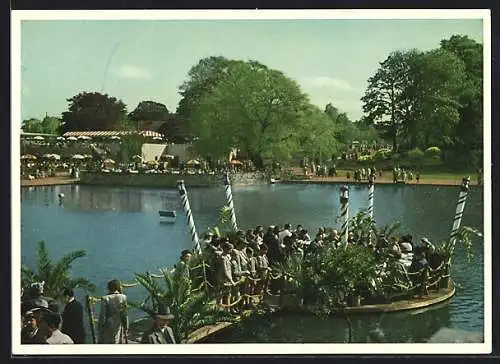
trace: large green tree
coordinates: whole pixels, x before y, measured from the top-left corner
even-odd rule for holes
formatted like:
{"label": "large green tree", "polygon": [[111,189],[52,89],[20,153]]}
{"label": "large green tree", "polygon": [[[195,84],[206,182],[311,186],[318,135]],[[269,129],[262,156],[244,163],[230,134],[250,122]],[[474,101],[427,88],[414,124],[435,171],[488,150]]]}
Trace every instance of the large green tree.
{"label": "large green tree", "polygon": [[406,97],[406,91],[409,85],[411,66],[420,52],[413,50],[408,51],[396,51],[391,53],[386,60],[380,63],[380,66],[376,73],[368,79],[368,85],[365,94],[362,98],[363,106],[363,110],[370,121],[378,124],[379,128],[385,132],[392,142],[393,149],[397,151],[399,143],[399,138],[402,132],[409,108]]}
{"label": "large green tree", "polygon": [[238,147],[245,154],[251,157],[257,165],[261,167],[266,159],[285,160],[290,158],[292,152],[298,149],[298,137],[297,132],[303,119],[304,113],[308,106],[308,99],[295,81],[287,77],[280,71],[269,69],[265,66],[255,61],[235,61],[230,63],[223,76],[210,92],[205,94],[191,119],[192,131],[201,139],[196,143],[196,147],[200,153],[214,157],[226,157],[230,147]]}
{"label": "large green tree", "polygon": [[95,92],[90,93],[83,92],[67,100],[69,104],[68,111],[63,112],[62,117],[63,124],[61,128],[61,132],[72,131],[105,130],[116,130],[126,117],[127,113],[126,106],[122,101],[108,95]]}
{"label": "large green tree", "polygon": [[[441,49],[451,52],[464,62],[465,70],[465,75],[464,86],[459,97],[460,105],[458,123],[456,127],[456,141],[453,150],[455,156],[470,163],[474,159],[477,167],[480,162],[481,164],[483,144],[483,45],[465,36],[457,35],[441,41]],[[478,155],[474,158],[473,153]]]}
{"label": "large green tree", "polygon": [[188,78],[179,88],[179,92],[181,96],[176,112],[177,116],[177,120],[182,120],[186,125],[186,129],[189,129],[189,123],[192,114],[199,105],[201,99],[213,89],[225,73],[231,61],[221,56],[213,56],[201,59],[198,63],[191,68],[188,73]]}

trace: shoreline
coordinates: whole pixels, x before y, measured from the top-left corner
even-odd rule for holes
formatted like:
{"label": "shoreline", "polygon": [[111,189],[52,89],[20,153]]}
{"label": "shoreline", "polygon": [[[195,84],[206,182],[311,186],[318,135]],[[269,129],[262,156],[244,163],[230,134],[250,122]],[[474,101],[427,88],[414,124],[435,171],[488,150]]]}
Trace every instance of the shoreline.
{"label": "shoreline", "polygon": [[[368,181],[355,182],[353,179],[348,179],[345,177],[313,177],[306,179],[284,179],[279,181],[278,183],[289,184],[335,184],[364,185],[368,185]],[[415,180],[404,183],[395,183],[391,180],[386,178],[375,179],[375,185],[386,185],[409,186],[416,186],[420,185],[433,186],[460,186],[462,183],[461,179],[459,180],[437,179],[421,179],[418,184]],[[471,182],[470,187],[483,187],[483,185],[473,184]]]}
{"label": "shoreline", "polygon": [[[347,179],[346,177],[313,177],[306,179],[283,179],[275,184],[338,184],[361,185],[367,185],[368,181],[355,182],[351,179]],[[50,177],[31,180],[21,179],[21,187],[36,187],[77,184],[88,185],[95,185],[93,184],[81,183],[80,179],[60,176],[61,177]],[[375,185],[380,184],[386,185],[409,186],[416,186],[420,185],[433,186],[461,186],[461,180],[433,179],[421,179],[418,184],[415,180],[404,183],[395,183],[391,180],[386,178],[375,179]],[[484,185],[480,185],[471,183],[470,187],[482,188]],[[237,182],[234,186],[249,185],[245,183],[241,184]],[[134,186],[137,187],[149,188],[153,186],[143,185],[145,186]],[[268,182],[263,184],[269,184]]]}

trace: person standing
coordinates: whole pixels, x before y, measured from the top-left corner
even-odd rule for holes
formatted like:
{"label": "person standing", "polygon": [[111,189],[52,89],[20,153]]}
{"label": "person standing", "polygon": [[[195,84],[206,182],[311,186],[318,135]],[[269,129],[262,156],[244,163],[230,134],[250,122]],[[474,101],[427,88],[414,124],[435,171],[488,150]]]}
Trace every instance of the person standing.
{"label": "person standing", "polygon": [[122,289],[120,281],[115,279],[108,282],[107,286],[109,294],[102,296],[98,329],[99,335],[98,343],[103,344],[120,344],[127,343],[128,324],[127,303],[127,296],[122,293]]}
{"label": "person standing", "polygon": [[174,315],[172,315],[168,307],[160,307],[158,311],[154,316],[154,320],[152,328],[144,333],[142,337],[141,344],[176,344],[175,336],[171,327],[170,326],[170,322],[174,319]]}
{"label": "person standing", "polygon": [[85,332],[84,325],[83,308],[80,302],[76,300],[74,293],[72,289],[66,288],[63,292],[63,298],[65,302],[65,307],[62,314],[62,325],[61,332],[67,335],[72,339],[75,344],[85,344]]}
{"label": "person standing", "polygon": [[61,316],[58,314],[53,312],[49,312],[41,318],[40,328],[45,335],[47,344],[74,344],[73,340],[67,335],[62,333],[59,329],[61,324]]}

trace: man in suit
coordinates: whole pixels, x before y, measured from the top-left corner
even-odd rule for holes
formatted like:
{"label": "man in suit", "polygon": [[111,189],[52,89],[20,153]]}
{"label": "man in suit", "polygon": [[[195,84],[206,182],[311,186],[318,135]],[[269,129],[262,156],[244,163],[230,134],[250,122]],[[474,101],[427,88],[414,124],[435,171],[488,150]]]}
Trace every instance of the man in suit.
{"label": "man in suit", "polygon": [[80,302],[78,302],[75,298],[73,290],[66,288],[63,292],[63,298],[66,304],[62,316],[62,327],[61,331],[65,334],[71,337],[71,338],[75,344],[85,344],[85,334],[83,314],[83,308]]}
{"label": "man in suit", "polygon": [[154,317],[153,327],[149,330],[144,333],[142,338],[141,343],[146,344],[176,344],[176,341],[173,332],[172,328],[169,326],[170,322],[174,317],[170,312],[170,310],[168,307],[160,308],[157,313]]}

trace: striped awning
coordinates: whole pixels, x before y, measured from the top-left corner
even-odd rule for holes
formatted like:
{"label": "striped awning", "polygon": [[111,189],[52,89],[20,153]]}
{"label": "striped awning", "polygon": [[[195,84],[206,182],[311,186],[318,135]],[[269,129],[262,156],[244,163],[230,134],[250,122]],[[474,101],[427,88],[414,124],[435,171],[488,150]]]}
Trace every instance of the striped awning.
{"label": "striped awning", "polygon": [[112,131],[75,131],[67,132],[63,134],[64,137],[68,137],[72,136],[77,137],[81,136],[96,137],[102,137],[121,136],[128,135],[139,134],[146,137],[158,137],[156,136],[162,137],[163,135],[157,132],[147,130],[139,131],[126,131],[114,130]]}

